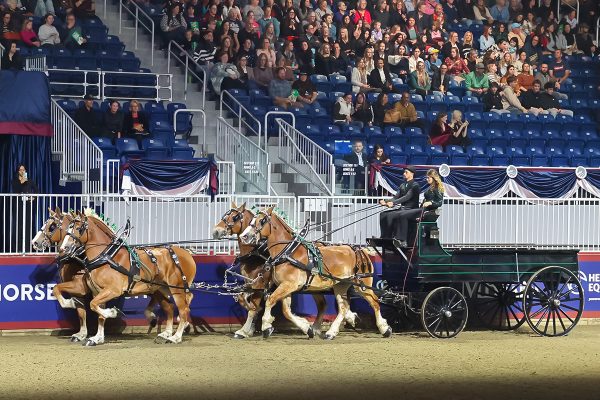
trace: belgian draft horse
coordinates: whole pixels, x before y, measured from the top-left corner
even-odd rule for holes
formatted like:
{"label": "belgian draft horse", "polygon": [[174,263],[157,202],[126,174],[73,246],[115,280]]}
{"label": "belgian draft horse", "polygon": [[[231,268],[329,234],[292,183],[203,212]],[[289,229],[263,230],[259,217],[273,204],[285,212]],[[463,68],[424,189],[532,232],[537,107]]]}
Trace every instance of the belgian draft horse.
{"label": "belgian draft horse", "polygon": [[[279,286],[267,298],[262,322],[263,336],[268,337],[273,331],[272,323],[274,318],[271,314],[273,306],[279,301],[288,298],[291,294],[304,288],[308,291],[321,291],[333,289],[338,305],[338,315],[325,335],[325,339],[333,339],[339,332],[340,326],[346,311],[349,307],[347,292],[350,286],[357,285],[356,292],[368,302],[375,312],[376,324],[383,337],[389,337],[392,332],[387,322],[381,315],[378,298],[371,288],[373,280],[373,265],[364,249],[356,249],[348,245],[335,245],[318,247],[322,257],[322,270],[315,274],[293,265],[290,259],[305,266],[309,265],[309,254],[306,246],[300,245],[284,260],[274,262],[271,278],[272,282]],[[241,235],[242,242],[246,244],[256,244],[263,238],[267,238],[267,245],[272,259],[277,260],[288,244],[295,239],[293,231],[273,212],[273,206],[258,213]],[[305,319],[292,314],[292,322],[306,334],[310,328],[310,324]],[[359,279],[358,273],[367,275]]]}
{"label": "belgian draft horse", "polygon": [[[111,300],[124,295],[132,296],[160,294],[161,307],[168,313],[165,330],[160,336],[168,343],[180,343],[186,323],[190,320],[190,304],[194,295],[184,288],[191,286],[196,272],[196,265],[190,253],[177,246],[156,247],[151,250],[156,262],[143,250],[138,248],[130,250],[121,245],[116,252],[106,252],[116,241],[116,235],[103,221],[93,216],[87,216],[79,212],[68,229],[66,236],[60,247],[60,251],[70,254],[80,246],[84,246],[84,251],[88,261],[88,270],[84,277],[94,296],[90,304],[90,309],[98,314],[100,323],[97,334],[86,342],[91,346],[104,343],[104,319],[115,318],[119,315],[119,310],[115,307],[106,310],[105,304]],[[173,308],[168,299],[171,295],[179,312],[180,322],[177,330],[173,335]],[[139,271],[139,277],[129,278],[133,274],[132,261],[136,257],[142,265]],[[89,266],[98,260],[102,263],[90,270]],[[126,274],[118,271],[110,263],[120,266]]]}
{"label": "belgian draft horse", "polygon": [[[84,304],[84,300],[91,292],[85,281],[85,266],[79,261],[59,254],[60,261],[59,274],[61,282],[54,286],[53,294],[63,309],[76,309],[79,318],[80,330],[71,336],[71,342],[84,342],[88,335],[87,324],[87,314]],[[49,217],[31,241],[32,247],[38,251],[43,251],[51,246],[62,243],[66,235],[67,229],[75,217],[69,213],[63,213],[58,206],[55,210],[49,209]],[[151,299],[144,313],[152,328],[157,324],[157,318],[153,311],[154,305],[160,302],[161,293],[156,293]],[[67,299],[62,294],[67,294],[71,297]]]}
{"label": "belgian draft horse", "polygon": [[[234,338],[241,339],[253,336],[255,330],[254,319],[261,312],[264,292],[270,285],[270,271],[266,270],[264,266],[265,260],[259,256],[249,257],[258,246],[244,244],[239,237],[243,231],[247,228],[254,217],[252,211],[246,209],[246,202],[238,207],[232,200],[230,211],[226,212],[213,229],[213,238],[219,239],[227,235],[238,235],[240,272],[251,284],[252,292],[238,295],[237,300],[248,312],[246,320],[242,328],[235,332]],[[309,336],[315,334],[319,335],[326,307],[326,301],[324,295],[320,293],[312,293],[313,297],[317,306],[317,317],[308,332]],[[282,311],[285,317],[291,321],[293,318],[291,308],[291,296],[282,301]],[[344,319],[354,328],[356,315],[348,309]]]}

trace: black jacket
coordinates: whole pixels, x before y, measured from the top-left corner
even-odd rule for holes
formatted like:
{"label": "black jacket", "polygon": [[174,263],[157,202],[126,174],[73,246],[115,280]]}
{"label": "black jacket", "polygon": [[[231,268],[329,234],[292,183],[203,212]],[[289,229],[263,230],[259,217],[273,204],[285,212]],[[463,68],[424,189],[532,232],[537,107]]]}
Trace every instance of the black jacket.
{"label": "black jacket", "polygon": [[557,99],[555,98],[551,95],[545,92],[541,93],[540,93],[538,105],[543,109],[546,110],[552,108],[561,109],[561,107]]}
{"label": "black jacket", "polygon": [[436,189],[430,188],[425,192],[424,197],[424,202],[431,202],[432,204],[425,209],[429,210],[429,211],[437,209],[441,207],[443,202],[443,192],[440,191]]}
{"label": "black jacket", "polygon": [[[134,122],[131,112],[130,112],[125,115],[123,125],[123,134],[131,137],[135,137],[141,133],[135,130],[133,126]],[[148,120],[144,113],[140,111],[138,114],[138,123],[141,123],[144,129],[144,133],[149,133],[149,127]]]}
{"label": "black jacket", "polygon": [[492,109],[503,109],[502,98],[499,90],[495,93],[497,94],[493,94],[492,91],[487,91],[482,97],[482,101],[484,105],[484,111],[489,111]]}
{"label": "black jacket", "polygon": [[439,91],[441,83],[442,84],[443,84],[446,91],[448,91],[450,83],[450,75],[446,73],[444,76],[443,83],[441,80],[441,75],[438,70],[433,74],[431,82],[431,90],[434,90]]}
{"label": "black jacket", "polygon": [[382,81],[378,68],[373,69],[369,75],[368,79],[368,83],[371,87],[386,90],[388,85],[391,85],[391,77],[388,69],[384,67],[383,71],[385,76],[386,81],[385,85]]}
{"label": "black jacket", "polygon": [[419,206],[420,185],[414,180],[409,181],[401,184],[396,194],[392,199],[392,202],[396,205],[401,205],[406,208],[412,209],[420,207]]}
{"label": "black jacket", "polygon": [[[359,162],[357,154],[354,151],[344,156],[344,161],[345,161],[350,164],[359,165]],[[363,152],[362,155],[363,166],[366,166],[368,163],[368,158],[367,154]]]}
{"label": "black jacket", "polygon": [[523,93],[519,99],[524,107],[528,109],[532,107],[538,108],[541,106],[540,103],[541,96],[543,92],[534,93],[533,90],[528,90],[524,92]]}
{"label": "black jacket", "polygon": [[88,136],[97,136],[99,133],[99,125],[97,119],[95,110],[93,108],[89,110],[84,106],[78,108],[75,114],[74,119],[77,124]]}

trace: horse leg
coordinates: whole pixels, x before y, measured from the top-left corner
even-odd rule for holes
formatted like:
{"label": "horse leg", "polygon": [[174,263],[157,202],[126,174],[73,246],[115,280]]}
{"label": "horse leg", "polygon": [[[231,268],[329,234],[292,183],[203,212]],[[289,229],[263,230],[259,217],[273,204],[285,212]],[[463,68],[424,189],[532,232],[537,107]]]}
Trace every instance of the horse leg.
{"label": "horse leg", "polygon": [[346,295],[342,297],[344,302],[346,312],[345,310],[344,318],[345,322],[353,328],[357,327],[356,326],[356,322],[358,318],[358,314],[353,312],[350,308],[349,297],[347,292],[346,291]]}
{"label": "horse leg", "polygon": [[[80,325],[80,330],[71,336],[71,342],[79,342],[84,340],[87,336],[86,312],[85,308],[80,300],[76,299],[76,297],[85,297],[89,290],[83,279],[83,275],[75,275],[72,280],[55,285],[51,292],[58,301],[62,308],[75,308],[78,314]],[[69,293],[72,297],[68,299],[63,298],[62,292]]]}
{"label": "horse leg", "polygon": [[250,300],[246,302],[247,306],[244,307],[248,310],[247,318],[242,328],[235,332],[234,337],[236,339],[242,339],[252,337],[254,333],[255,327],[254,320],[256,316],[261,310],[262,292],[255,292],[250,294]]}
{"label": "horse leg", "polygon": [[150,333],[153,328],[157,326],[158,320],[156,315],[154,312],[154,306],[161,301],[157,298],[160,294],[157,292],[151,296],[149,303],[144,311],[144,315],[147,320],[149,324],[149,328],[148,333]]}
{"label": "horse leg", "polygon": [[156,293],[155,295],[158,296],[158,300],[160,303],[160,305],[167,317],[166,324],[164,331],[159,334],[155,340],[156,343],[165,343],[169,337],[173,334],[174,308],[173,304],[169,300],[161,294]]}
{"label": "horse leg", "polygon": [[[333,288],[335,298],[338,305],[338,313],[335,319],[332,323],[329,329],[325,335],[325,339],[330,340],[335,338],[339,332],[341,324],[344,320],[346,313],[347,296],[347,292],[349,287],[347,284],[336,284]],[[346,301],[343,299],[346,298]]]}
{"label": "horse leg", "polygon": [[[305,326],[304,322],[309,323],[305,319],[296,315],[292,313],[291,306],[291,296],[286,296],[282,301],[282,311],[285,317],[292,322],[301,329]],[[307,331],[302,333],[308,334],[307,335],[311,340],[314,336],[314,330],[313,326],[309,324],[309,327]]]}
{"label": "horse leg", "polygon": [[392,333],[392,329],[389,326],[386,320],[382,317],[380,309],[380,305],[377,297],[374,292],[370,289],[358,289],[357,292],[359,294],[368,302],[374,311],[375,314],[376,324],[381,334],[386,338],[390,337]]}
{"label": "horse leg", "polygon": [[188,298],[189,294],[183,293],[172,294],[175,303],[179,312],[179,322],[177,330],[174,335],[167,337],[167,343],[181,343],[184,329],[189,321],[190,310],[189,307]]}
{"label": "horse leg", "polygon": [[[282,282],[271,295],[269,295],[265,303],[265,309],[262,320],[262,329],[264,338],[268,338],[273,333],[274,329],[272,325],[274,318],[271,313],[273,306],[279,301],[288,297],[298,289],[298,284],[291,282]],[[289,319],[299,328],[306,334],[310,337],[314,337],[314,332],[309,322],[305,319],[294,315],[290,312]]]}
{"label": "horse leg", "polygon": [[316,304],[317,310],[317,314],[315,320],[312,325],[315,334],[320,336],[321,332],[321,328],[327,304],[324,295],[320,293],[313,293],[312,296]]}
{"label": "horse leg", "polygon": [[99,315],[98,324],[98,330],[96,335],[88,339],[88,341],[84,344],[87,346],[93,346],[104,343],[104,320],[108,318],[116,318],[120,311],[115,307],[108,309],[102,308],[104,304],[117,297],[122,293],[118,292],[116,293],[109,289],[104,289],[94,297],[90,303],[90,308]]}

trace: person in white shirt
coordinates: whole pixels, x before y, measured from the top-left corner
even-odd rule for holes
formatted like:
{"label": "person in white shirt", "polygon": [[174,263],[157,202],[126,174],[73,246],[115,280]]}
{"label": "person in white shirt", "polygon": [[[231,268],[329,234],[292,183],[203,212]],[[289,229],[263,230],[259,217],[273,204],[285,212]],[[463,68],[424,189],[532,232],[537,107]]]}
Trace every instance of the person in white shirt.
{"label": "person in white shirt", "polygon": [[41,46],[52,46],[60,44],[60,36],[57,30],[53,25],[54,20],[54,16],[51,14],[47,14],[43,20],[45,24],[41,25],[38,31],[38,37],[40,40]]}
{"label": "person in white shirt", "polygon": [[412,55],[409,59],[409,72],[413,72],[416,70],[418,62],[423,62],[424,64],[424,60],[420,57],[421,51],[419,48],[415,48]]}

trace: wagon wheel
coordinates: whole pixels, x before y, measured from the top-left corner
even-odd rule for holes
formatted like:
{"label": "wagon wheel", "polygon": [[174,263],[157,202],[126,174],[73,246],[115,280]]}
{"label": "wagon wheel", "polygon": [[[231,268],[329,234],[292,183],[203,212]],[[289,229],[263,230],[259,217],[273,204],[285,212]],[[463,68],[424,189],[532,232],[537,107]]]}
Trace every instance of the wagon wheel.
{"label": "wagon wheel", "polygon": [[521,326],[525,320],[524,311],[522,307],[523,291],[522,283],[494,283],[480,282],[477,286],[475,292],[473,307],[480,321],[486,326],[494,330],[507,331],[514,330]]}
{"label": "wagon wheel", "polygon": [[524,308],[527,321],[533,331],[544,336],[564,336],[575,327],[581,317],[583,311],[584,299],[583,289],[576,275],[572,272],[562,267],[550,266],[542,269],[534,274],[527,283],[525,290]]}
{"label": "wagon wheel", "polygon": [[459,334],[464,328],[466,324],[468,316],[468,307],[465,297],[457,290],[450,287],[439,287],[430,292],[426,297],[423,303],[421,313],[421,318],[423,326],[432,337],[441,338],[451,338]]}

